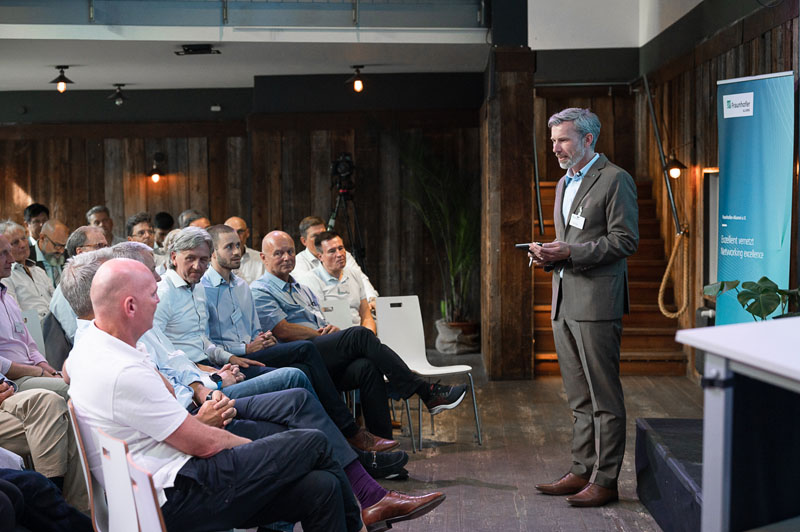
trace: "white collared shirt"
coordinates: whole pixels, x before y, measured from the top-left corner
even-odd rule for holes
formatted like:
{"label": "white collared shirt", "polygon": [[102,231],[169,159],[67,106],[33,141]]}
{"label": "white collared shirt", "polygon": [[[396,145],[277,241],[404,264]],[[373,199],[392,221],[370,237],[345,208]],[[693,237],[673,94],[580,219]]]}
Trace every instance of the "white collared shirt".
{"label": "white collared shirt", "polygon": [[[302,252],[296,255],[296,263],[295,268],[290,275],[296,278],[301,274],[308,272],[312,270],[321,264],[319,260],[305,248]],[[346,253],[346,268],[356,271],[360,274],[367,300],[370,300],[378,297],[378,293],[353,257],[348,250]]]}
{"label": "white collared shirt", "polygon": [[3,279],[2,283],[8,288],[8,292],[17,302],[22,310],[36,309],[41,321],[49,313],[49,306],[54,290],[52,283],[44,270],[30,262],[28,266],[29,276],[22,264],[15,262],[12,266],[11,275],[7,278]]}
{"label": "white collared shirt", "polygon": [[321,264],[309,272],[301,274],[296,278],[297,282],[309,288],[320,302],[333,299],[344,300],[348,302],[353,325],[361,325],[360,306],[362,300],[366,299],[362,281],[358,272],[346,267],[342,270],[341,278],[337,278],[331,275]]}
{"label": "white collared shirt", "polygon": [[237,276],[244,280],[248,285],[263,275],[266,270],[262,261],[261,260],[259,252],[250,248],[246,248],[242,256],[240,267],[241,268],[231,271]]}
{"label": "white collared shirt", "polygon": [[[173,486],[178,472],[191,457],[164,442],[185,420],[188,413],[169,392],[142,344],[135,348],[102,331],[93,323],[82,329],[65,364],[71,380],[69,393],[79,417],[92,428],[102,430],[111,436],[126,441],[134,460],[152,474],[160,505],[167,501],[163,489]],[[98,440],[95,431],[91,431],[86,450],[90,468],[99,480],[103,479]]]}

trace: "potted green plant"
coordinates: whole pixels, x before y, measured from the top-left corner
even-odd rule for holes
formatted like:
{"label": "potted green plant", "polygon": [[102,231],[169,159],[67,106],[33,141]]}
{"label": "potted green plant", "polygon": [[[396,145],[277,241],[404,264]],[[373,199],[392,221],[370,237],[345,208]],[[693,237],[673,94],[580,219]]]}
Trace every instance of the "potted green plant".
{"label": "potted green plant", "polygon": [[437,349],[444,352],[465,352],[478,350],[477,323],[472,320],[469,298],[472,279],[479,265],[480,249],[480,221],[474,196],[470,192],[470,176],[462,176],[453,165],[433,155],[421,145],[409,147],[402,155],[402,160],[410,174],[413,184],[405,194],[405,198],[417,213],[429,233],[436,251],[436,258],[443,289],[441,304],[442,319],[437,321]]}
{"label": "potted green plant", "polygon": [[732,281],[722,281],[704,286],[703,292],[705,296],[716,297],[731,290],[735,290],[737,299],[741,306],[752,315],[754,320],[766,320],[780,305],[781,311],[775,318],[800,315],[800,312],[788,312],[790,306],[796,308],[800,303],[800,288],[790,289],[782,289],[767,277],[765,276],[755,282],[749,281],[741,283],[741,289],[739,288],[740,282],[736,280]]}

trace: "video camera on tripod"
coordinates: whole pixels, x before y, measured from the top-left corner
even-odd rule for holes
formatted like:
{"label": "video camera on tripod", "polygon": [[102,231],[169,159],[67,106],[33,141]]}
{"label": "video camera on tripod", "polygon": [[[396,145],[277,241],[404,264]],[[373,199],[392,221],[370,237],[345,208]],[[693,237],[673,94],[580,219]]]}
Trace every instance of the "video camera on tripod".
{"label": "video camera on tripod", "polygon": [[[336,160],[332,161],[331,168],[332,187],[338,191],[335,205],[330,215],[327,226],[328,231],[333,230],[336,222],[337,215],[341,214],[353,255],[356,261],[366,274],[365,254],[366,255],[355,205],[353,201],[353,194],[355,187],[353,175],[356,168],[351,153],[340,153]],[[348,214],[348,201],[352,209],[352,219]]]}

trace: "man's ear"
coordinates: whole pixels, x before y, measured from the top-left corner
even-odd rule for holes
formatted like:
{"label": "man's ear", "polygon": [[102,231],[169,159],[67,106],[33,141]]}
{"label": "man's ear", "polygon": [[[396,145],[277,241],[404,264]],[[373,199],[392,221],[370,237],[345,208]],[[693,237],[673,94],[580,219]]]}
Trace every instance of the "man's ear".
{"label": "man's ear", "polygon": [[594,137],[592,133],[587,133],[584,138],[586,141],[586,148],[591,147],[592,144],[594,140]]}
{"label": "man's ear", "polygon": [[176,253],[175,251],[171,251],[170,254],[170,263],[175,267],[177,266],[176,261]]}

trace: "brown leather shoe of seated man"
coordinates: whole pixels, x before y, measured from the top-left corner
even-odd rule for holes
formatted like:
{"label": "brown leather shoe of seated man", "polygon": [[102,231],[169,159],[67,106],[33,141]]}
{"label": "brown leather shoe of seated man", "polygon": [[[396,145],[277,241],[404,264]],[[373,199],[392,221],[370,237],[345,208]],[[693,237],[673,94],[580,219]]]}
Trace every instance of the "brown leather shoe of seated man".
{"label": "brown leather shoe of seated man", "polygon": [[606,488],[594,483],[590,483],[582,490],[578,493],[572,496],[566,498],[567,502],[573,506],[580,507],[595,507],[602,506],[610,502],[618,500],[618,493],[617,489]]}
{"label": "brown leather shoe of seated man", "polygon": [[536,489],[543,493],[550,495],[569,495],[578,493],[589,484],[589,480],[569,472],[558,480],[554,482],[546,484],[539,484],[535,486]]}
{"label": "brown leather shoe of seated man", "polygon": [[357,433],[347,439],[348,442],[359,450],[367,452],[383,452],[394,448],[398,446],[400,442],[381,438],[369,432],[362,428],[359,428]]}
{"label": "brown leather shoe of seated man", "polygon": [[386,496],[377,503],[367,508],[362,511],[362,520],[368,532],[379,532],[389,529],[393,523],[417,518],[431,511],[444,501],[446,497],[443,493],[435,492],[420,496],[412,496],[394,491],[389,491]]}

